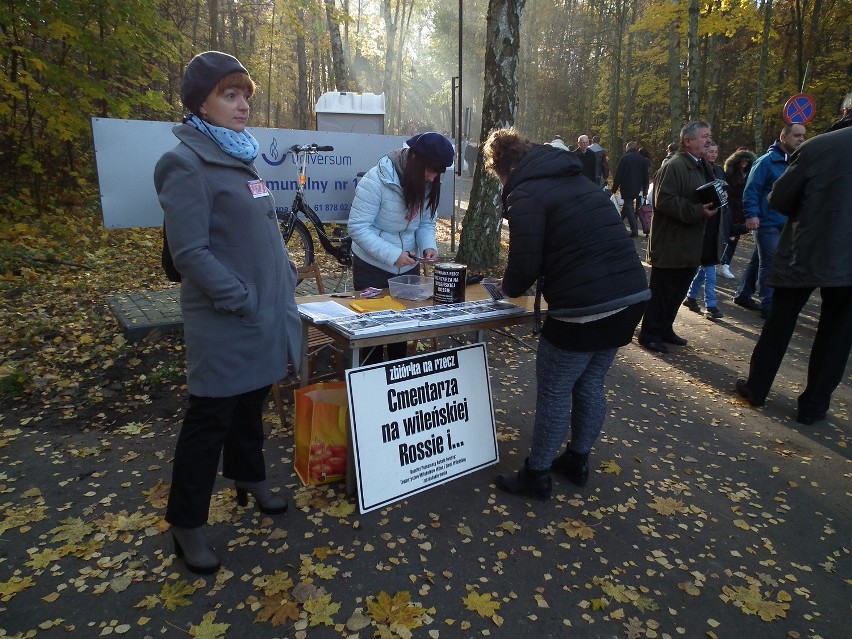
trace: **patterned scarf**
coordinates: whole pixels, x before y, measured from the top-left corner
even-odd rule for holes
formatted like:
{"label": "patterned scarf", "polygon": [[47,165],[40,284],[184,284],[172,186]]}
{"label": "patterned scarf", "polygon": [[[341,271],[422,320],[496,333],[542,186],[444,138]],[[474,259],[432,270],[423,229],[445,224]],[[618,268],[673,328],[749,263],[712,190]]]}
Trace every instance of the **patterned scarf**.
{"label": "patterned scarf", "polygon": [[229,128],[216,126],[202,120],[196,114],[190,114],[184,117],[184,122],[194,127],[219,145],[222,150],[233,157],[244,162],[253,162],[257,156],[259,151],[259,145],[256,139],[247,131],[237,132]]}

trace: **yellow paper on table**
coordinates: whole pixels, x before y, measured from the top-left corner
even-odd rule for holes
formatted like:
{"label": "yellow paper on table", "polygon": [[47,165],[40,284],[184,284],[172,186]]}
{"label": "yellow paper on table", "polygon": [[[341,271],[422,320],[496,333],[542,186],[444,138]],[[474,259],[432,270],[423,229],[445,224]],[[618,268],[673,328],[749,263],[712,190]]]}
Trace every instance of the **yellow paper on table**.
{"label": "yellow paper on table", "polygon": [[350,302],[349,306],[353,309],[361,313],[377,311],[392,310],[404,310],[406,307],[401,303],[388,296],[378,298],[373,298],[361,299]]}
{"label": "yellow paper on table", "polygon": [[346,382],[333,382],[319,383],[295,390],[295,426],[294,430],[295,450],[295,468],[299,477],[305,485],[316,485],[345,479],[348,449],[347,440],[348,408]]}

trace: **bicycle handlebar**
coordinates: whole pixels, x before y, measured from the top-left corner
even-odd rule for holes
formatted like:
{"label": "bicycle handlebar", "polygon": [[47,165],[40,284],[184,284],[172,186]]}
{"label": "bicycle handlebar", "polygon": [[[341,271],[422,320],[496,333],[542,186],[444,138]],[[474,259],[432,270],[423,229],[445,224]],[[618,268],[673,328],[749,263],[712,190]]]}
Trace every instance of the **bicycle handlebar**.
{"label": "bicycle handlebar", "polygon": [[328,145],[324,146],[320,146],[314,143],[307,145],[293,145],[290,149],[291,152],[296,153],[300,153],[305,152],[309,153],[326,152],[334,151],[334,147]]}

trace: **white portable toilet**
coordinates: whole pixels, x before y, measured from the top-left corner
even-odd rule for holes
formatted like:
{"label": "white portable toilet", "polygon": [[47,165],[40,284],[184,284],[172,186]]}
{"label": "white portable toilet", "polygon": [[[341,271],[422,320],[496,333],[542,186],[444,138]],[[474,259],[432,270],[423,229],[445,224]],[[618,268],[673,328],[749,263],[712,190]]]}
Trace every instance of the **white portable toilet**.
{"label": "white portable toilet", "polygon": [[326,131],[352,133],[379,134],[384,134],[385,94],[342,92],[326,92],[320,97],[315,107],[317,131]]}

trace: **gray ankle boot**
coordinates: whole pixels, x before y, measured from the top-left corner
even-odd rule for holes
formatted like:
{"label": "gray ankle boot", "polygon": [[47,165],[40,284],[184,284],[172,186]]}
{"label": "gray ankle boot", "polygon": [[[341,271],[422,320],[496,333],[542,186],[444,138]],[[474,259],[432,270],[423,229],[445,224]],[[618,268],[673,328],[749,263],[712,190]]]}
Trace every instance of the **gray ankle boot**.
{"label": "gray ankle boot", "polygon": [[218,571],[220,567],[220,560],[207,540],[202,527],[192,528],[183,528],[171,525],[171,530],[174,543],[175,553],[179,558],[183,557],[187,567],[191,572],[198,574],[212,574]]}
{"label": "gray ankle boot", "polygon": [[272,492],[266,479],[258,482],[252,482],[236,481],[234,482],[237,493],[237,501],[240,506],[246,507],[248,504],[247,494],[251,494],[254,498],[258,508],[262,513],[269,514],[280,514],[286,512],[288,508],[288,501],[286,497]]}

